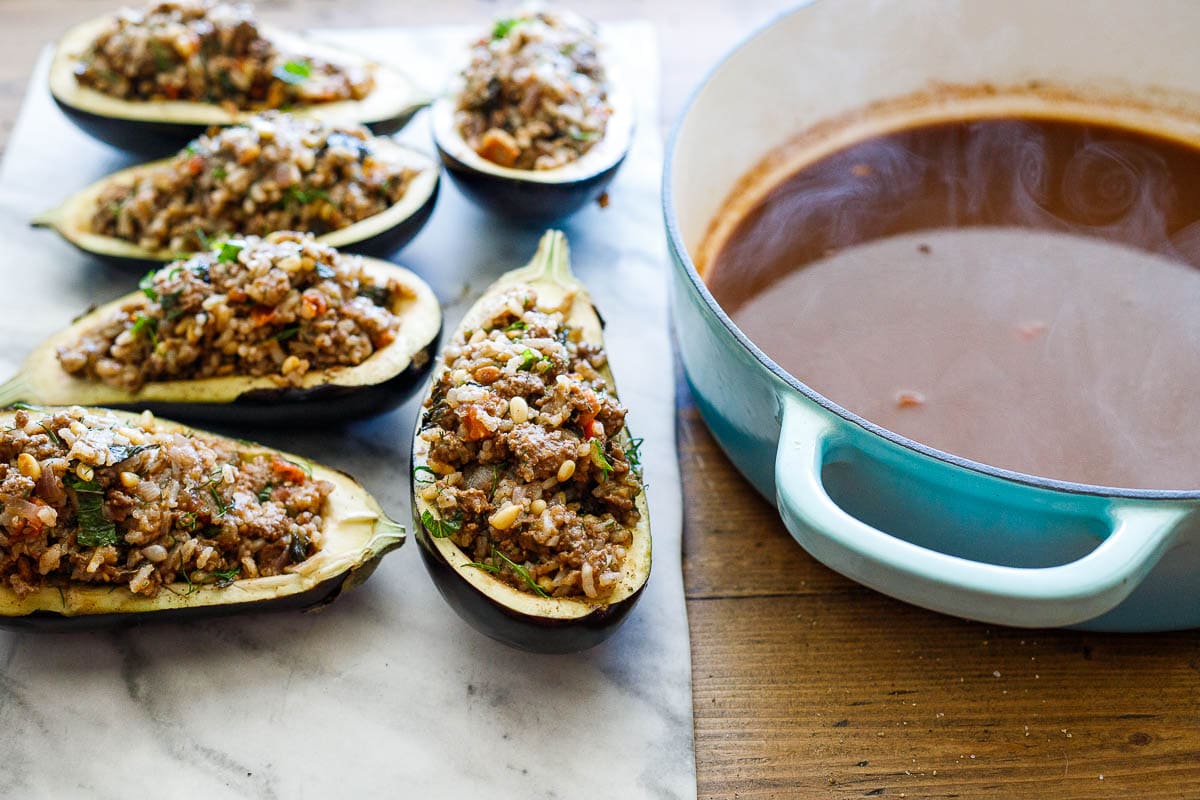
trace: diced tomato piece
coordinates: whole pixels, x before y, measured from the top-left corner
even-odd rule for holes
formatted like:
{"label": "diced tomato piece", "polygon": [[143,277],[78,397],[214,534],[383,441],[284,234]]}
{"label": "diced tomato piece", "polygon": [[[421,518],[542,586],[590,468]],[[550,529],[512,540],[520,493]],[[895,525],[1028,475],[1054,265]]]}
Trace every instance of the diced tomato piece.
{"label": "diced tomato piece", "polygon": [[466,430],[466,440],[473,441],[486,438],[491,435],[490,429],[484,424],[480,418],[480,410],[475,406],[471,406],[467,411],[463,418],[463,423]]}
{"label": "diced tomato piece", "polygon": [[256,306],[251,313],[252,321],[255,326],[261,326],[269,324],[274,320],[275,312],[273,308],[266,306]]}
{"label": "diced tomato piece", "polygon": [[307,477],[305,471],[298,465],[292,462],[277,458],[274,458],[271,465],[273,473],[292,483],[303,484]]}

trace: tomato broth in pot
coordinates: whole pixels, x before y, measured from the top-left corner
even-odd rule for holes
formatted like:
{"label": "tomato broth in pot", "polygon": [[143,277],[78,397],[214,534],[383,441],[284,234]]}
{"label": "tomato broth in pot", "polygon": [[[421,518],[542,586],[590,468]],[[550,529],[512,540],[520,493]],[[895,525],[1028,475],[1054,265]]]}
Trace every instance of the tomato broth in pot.
{"label": "tomato broth in pot", "polygon": [[714,297],[743,332],[774,361],[812,389],[871,422],[933,448],[1003,469],[1077,483],[1145,489],[1200,488],[1200,143],[1113,121],[1098,107],[1094,116],[1059,118],[1043,113],[933,119],[880,115],[855,136],[842,129],[837,146],[819,136],[798,140],[767,159],[730,197],[699,250],[696,264]]}

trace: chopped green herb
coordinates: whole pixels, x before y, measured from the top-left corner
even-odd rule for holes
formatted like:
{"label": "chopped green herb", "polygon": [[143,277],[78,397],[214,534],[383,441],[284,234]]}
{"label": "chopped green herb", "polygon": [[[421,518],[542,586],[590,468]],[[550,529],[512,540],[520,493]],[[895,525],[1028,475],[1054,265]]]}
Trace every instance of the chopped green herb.
{"label": "chopped green herb", "polygon": [[270,501],[271,493],[274,487],[268,483],[257,493],[257,498],[261,504]]}
{"label": "chopped green herb", "polygon": [[103,509],[104,494],[101,485],[95,481],[84,481],[73,475],[68,475],[64,482],[68,488],[75,492],[79,526],[76,538],[78,544],[85,547],[100,547],[114,544],[119,540],[115,524],[104,516]]}
{"label": "chopped green herb", "polygon": [[493,464],[493,478],[491,487],[489,493],[489,501],[493,500],[499,481],[502,470],[507,467],[507,463],[500,463],[498,464]]}
{"label": "chopped green herb", "polygon": [[599,133],[594,131],[580,131],[576,129],[572,129],[569,134],[574,141],[588,142],[593,141],[599,138]]}
{"label": "chopped green herb", "polygon": [[139,282],[139,287],[145,296],[152,301],[158,300],[159,295],[154,287],[154,278],[158,271],[152,268]]}
{"label": "chopped green herb", "polygon": [[289,61],[274,70],[273,75],[278,79],[291,85],[297,85],[302,83],[311,76],[311,68],[307,61],[301,60],[296,61]]}
{"label": "chopped green herb", "polygon": [[212,179],[219,181],[224,180],[227,176],[227,171],[222,166],[218,165],[211,170]]}
{"label": "chopped green herb", "polygon": [[195,514],[191,512],[187,512],[179,517],[178,524],[181,529],[189,531],[194,530],[197,524],[197,518]]}
{"label": "chopped green herb", "polygon": [[306,205],[318,199],[326,200],[336,207],[337,204],[330,201],[330,197],[328,191],[318,188],[304,189],[293,186],[289,186],[284,193],[284,205],[292,204],[301,205]]}
{"label": "chopped green herb", "polygon": [[303,562],[307,557],[307,549],[310,542],[301,534],[294,534],[289,546],[289,553],[295,563]]}
{"label": "chopped green herb", "polygon": [[122,201],[113,201],[108,204],[107,208],[114,219],[120,218],[119,217],[124,204]]}
{"label": "chopped green herb", "polygon": [[129,459],[138,454],[147,450],[160,448],[158,444],[151,444],[149,445],[128,446],[124,445],[110,445],[108,449],[111,457],[111,460],[114,465]]}
{"label": "chopped green herb", "polygon": [[358,295],[366,297],[372,301],[375,305],[382,307],[388,307],[391,297],[391,291],[385,286],[372,285],[359,287]]}
{"label": "chopped green herb", "polygon": [[640,451],[645,438],[638,437],[630,440],[629,448],[626,455],[629,462],[635,469],[641,470],[641,455]]}
{"label": "chopped green herb", "polygon": [[182,293],[182,289],[162,296],[159,301],[162,308],[166,313],[165,319],[168,321],[174,320],[183,313],[183,309],[178,306],[179,299]]}
{"label": "chopped green herb", "polygon": [[155,63],[157,70],[161,72],[170,69],[173,65],[175,61],[174,55],[170,49],[160,42],[155,40],[150,40],[149,44]]}
{"label": "chopped green herb", "polygon": [[[437,479],[437,474],[428,466],[421,465],[414,468],[413,473],[414,482],[424,484],[434,483]],[[421,477],[421,473],[427,473],[432,477],[426,478]]]}
{"label": "chopped green herb", "polygon": [[16,402],[10,405],[9,407],[15,410],[35,411],[40,409],[27,403],[23,402]]}
{"label": "chopped green herb", "polygon": [[215,587],[220,588],[227,587],[235,581],[241,570],[241,565],[239,564],[228,570],[215,570],[210,574],[216,578]]}
{"label": "chopped green herb", "polygon": [[521,371],[527,371],[532,370],[533,366],[543,357],[526,347],[521,354],[521,362],[517,369]]}
{"label": "chopped green herb", "polygon": [[188,154],[193,155],[197,155],[199,151],[197,142],[194,141],[187,144],[184,149]]}
{"label": "chopped green herb", "polygon": [[493,565],[481,562],[469,562],[464,566],[476,568],[493,574],[500,574],[500,568]]}
{"label": "chopped green herb", "polygon": [[456,518],[446,518],[440,519],[434,516],[432,512],[427,509],[422,512],[421,517],[422,524],[430,534],[435,538],[445,538],[458,531],[461,527],[461,514]]}
{"label": "chopped green herb", "polygon": [[505,332],[512,332],[526,330],[528,327],[527,323],[523,320],[516,320],[508,325],[502,330]]}
{"label": "chopped green herb", "polygon": [[51,428],[47,422],[43,421],[38,423],[40,427],[55,444],[55,445],[60,447],[63,446],[62,441],[55,431]]}
{"label": "chopped green herb", "polygon": [[606,457],[603,446],[599,438],[593,438],[591,441],[591,453],[590,457],[593,464],[602,471],[602,481],[607,480],[609,474],[613,471],[613,467]]}
{"label": "chopped green herb", "polygon": [[158,340],[157,335],[158,319],[139,314],[136,318],[130,332],[133,337],[144,337],[148,339],[153,347],[157,347]]}
{"label": "chopped green herb", "polygon": [[66,606],[65,596],[61,586],[56,586],[57,591],[59,595],[61,605],[64,609]]}
{"label": "chopped green herb", "polygon": [[179,573],[183,578],[187,584],[188,589],[187,590],[186,595],[190,595],[199,589],[194,585],[190,574],[186,568],[182,568]]}
{"label": "chopped green herb", "polygon": [[534,592],[543,597],[550,597],[541,586],[537,584],[530,573],[524,566],[516,564],[493,545],[492,552],[494,556],[504,561]]}
{"label": "chopped green herb", "polygon": [[497,40],[505,38],[514,28],[524,21],[516,17],[497,20],[495,23],[492,32],[492,39]]}
{"label": "chopped green herb", "polygon": [[291,326],[293,327],[286,328],[278,332],[269,338],[279,341],[285,341],[296,336],[299,332],[300,328],[299,326]]}
{"label": "chopped green herb", "polygon": [[218,511],[216,517],[223,517],[226,513],[228,509],[228,504],[217,488],[223,480],[223,469],[219,466],[210,474],[206,485],[211,496]]}
{"label": "chopped green herb", "polygon": [[240,252],[243,250],[246,244],[244,240],[231,240],[222,243],[218,257],[218,263],[231,263],[236,261]]}

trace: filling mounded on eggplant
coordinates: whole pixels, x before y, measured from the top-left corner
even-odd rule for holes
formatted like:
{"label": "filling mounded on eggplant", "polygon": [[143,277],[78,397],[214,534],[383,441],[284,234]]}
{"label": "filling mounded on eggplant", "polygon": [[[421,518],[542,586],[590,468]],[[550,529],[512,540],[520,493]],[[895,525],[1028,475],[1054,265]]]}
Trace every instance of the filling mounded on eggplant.
{"label": "filling mounded on eggplant", "polygon": [[578,159],[603,138],[613,110],[608,100],[607,76],[599,58],[595,25],[571,12],[532,7],[495,22],[492,29],[473,45],[470,64],[463,72],[463,88],[458,97],[455,119],[460,136],[483,158],[503,167],[532,170],[553,170]]}
{"label": "filling mounded on eggplant", "polygon": [[402,199],[418,170],[397,147],[382,147],[366,128],[355,125],[338,126],[269,111],[235,127],[210,129],[170,160],[134,173],[129,180],[111,181],[96,197],[90,215],[90,232],[129,241],[149,251],[191,252],[207,249],[209,241],[226,235],[249,234],[263,235],[276,230],[299,230],[319,235],[341,229],[382,212]]}
{"label": "filling mounded on eggplant", "polygon": [[124,100],[210,102],[224,105],[233,110],[253,110],[363,99],[376,85],[370,72],[358,67],[333,63],[302,53],[285,52],[262,33],[249,4],[207,0],[169,0],[138,8],[125,8],[115,15],[80,57],[74,70],[78,84]]}
{"label": "filling mounded on eggplant", "polygon": [[390,310],[397,299],[413,291],[392,278],[380,284],[365,271],[360,257],[342,254],[305,234],[278,231],[264,238],[229,239],[216,249],[148,273],[140,284],[143,290],[73,342],[58,347],[57,358],[64,371],[76,377],[100,381],[133,392],[148,382],[226,376],[274,376],[281,385],[298,385],[310,371],[359,364],[395,340],[404,320]]}
{"label": "filling mounded on eggplant", "polygon": [[562,311],[538,308],[538,292],[530,285],[517,285],[492,298],[484,323],[472,330],[461,331],[443,353],[443,362],[424,411],[420,438],[428,443],[427,465],[419,466],[414,476],[417,494],[437,512],[426,510],[420,520],[430,536],[452,540],[472,561],[468,567],[488,572],[520,590],[545,597],[575,597],[602,602],[617,586],[641,514],[635,501],[642,491],[637,446],[623,437],[625,412],[601,373],[608,361],[603,347],[584,342],[580,330],[565,323]]}
{"label": "filling mounded on eggplant", "polygon": [[0,581],[21,599],[43,587],[85,584],[123,586],[136,595],[154,597],[161,591],[189,593],[202,586],[225,586],[237,580],[285,574],[322,548],[325,508],[334,484],[313,478],[309,467],[270,453],[239,448],[232,441],[161,425],[148,411],[135,419],[100,410],[75,407],[52,409],[19,408],[0,432]]}

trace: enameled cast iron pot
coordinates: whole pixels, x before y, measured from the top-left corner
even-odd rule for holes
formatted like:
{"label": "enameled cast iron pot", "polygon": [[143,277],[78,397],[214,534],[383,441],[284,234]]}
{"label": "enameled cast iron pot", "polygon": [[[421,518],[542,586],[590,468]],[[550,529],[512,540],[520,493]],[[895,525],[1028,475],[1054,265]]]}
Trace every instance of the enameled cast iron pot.
{"label": "enameled cast iron pot", "polygon": [[1144,631],[1200,627],[1200,490],[1149,491],[1079,485],[1012,473],[936,451],[874,425],[841,408],[785,372],[743,335],[708,292],[692,261],[708,226],[739,178],[772,150],[796,134],[852,111],[944,85],[1051,85],[1169,105],[1198,121],[1181,133],[1200,143],[1200,54],[1193,37],[1200,28],[1200,5],[1183,2],[1128,3],[1123,0],[1009,0],[1003,4],[963,0],[820,0],[782,16],[730,54],[695,92],[671,139],[664,176],[665,217],[673,259],[673,315],[686,376],[705,420],[728,456],[759,491],[775,502],[789,531],[817,560],[867,586],[926,608],[987,622],[1026,627],[1073,626],[1095,630]]}

